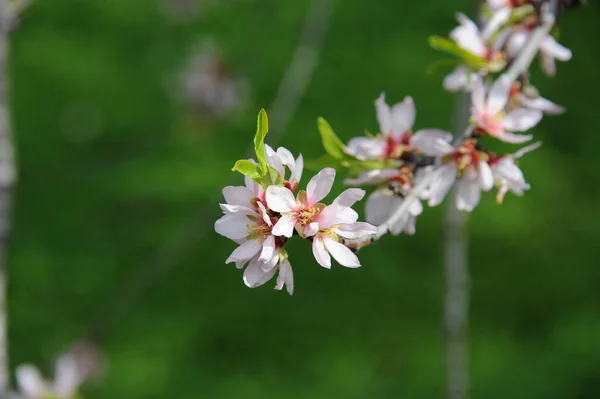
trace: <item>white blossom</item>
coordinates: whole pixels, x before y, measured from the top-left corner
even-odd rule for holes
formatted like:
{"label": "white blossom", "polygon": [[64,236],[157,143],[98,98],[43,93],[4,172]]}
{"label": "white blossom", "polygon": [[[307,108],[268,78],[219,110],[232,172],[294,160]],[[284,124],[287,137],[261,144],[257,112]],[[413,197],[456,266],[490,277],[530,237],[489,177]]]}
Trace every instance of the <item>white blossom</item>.
{"label": "white blossom", "polygon": [[[365,208],[366,221],[374,225],[379,225],[384,223],[389,220],[390,216],[394,214],[404,201],[404,199],[385,188],[376,190],[368,197]],[[416,217],[422,213],[423,209],[421,201],[415,200],[394,225],[388,226],[389,232],[393,235],[397,235],[404,233],[411,235],[415,233],[416,223]]]}
{"label": "white blossom", "polygon": [[16,379],[21,394],[27,399],[75,399],[79,387],[83,381],[83,377],[79,370],[75,357],[69,354],[65,354],[58,358],[55,365],[55,377],[53,381],[46,381],[35,366],[28,364],[17,367],[16,372]]}
{"label": "white blossom", "polygon": [[501,204],[506,193],[510,191],[512,193],[518,196],[522,196],[526,190],[529,190],[530,186],[525,180],[523,173],[520,168],[516,165],[515,160],[521,157],[525,154],[539,147],[542,144],[538,142],[530,146],[524,148],[511,155],[506,155],[489,161],[498,191],[496,198],[497,203]]}
{"label": "white blossom", "polygon": [[[539,51],[542,70],[549,76],[554,76],[556,73],[556,69],[555,60],[564,61],[569,61],[572,57],[572,53],[570,49],[560,44],[549,34],[541,41]],[[512,57],[517,56],[525,44],[529,41],[532,31],[530,27],[518,27],[508,40],[507,45],[508,54]]]}

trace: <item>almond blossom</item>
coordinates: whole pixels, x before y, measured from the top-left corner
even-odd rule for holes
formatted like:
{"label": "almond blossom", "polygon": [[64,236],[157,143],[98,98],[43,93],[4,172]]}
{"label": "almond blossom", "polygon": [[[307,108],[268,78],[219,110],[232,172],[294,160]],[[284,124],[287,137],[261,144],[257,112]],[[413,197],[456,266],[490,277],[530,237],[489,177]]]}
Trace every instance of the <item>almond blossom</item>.
{"label": "almond blossom", "polygon": [[488,191],[492,189],[494,181],[491,169],[487,162],[488,158],[486,153],[478,149],[475,139],[466,139],[456,147],[452,146],[449,141],[439,137],[423,137],[416,145],[419,150],[428,155],[441,157],[443,164],[434,173],[432,181],[424,196],[428,201],[429,206],[435,206],[441,203],[458,178],[458,187],[456,193],[456,205],[459,210],[471,211],[478,205],[482,191]]}
{"label": "almond blossom", "polygon": [[295,199],[291,189],[286,187],[276,186],[268,186],[266,193],[266,200],[270,209],[281,214],[281,216],[275,225],[272,231],[274,235],[279,236],[291,237],[295,228],[298,233],[301,237],[309,237],[315,234],[318,230],[317,216],[326,206],[319,202],[328,195],[332,187],[335,177],[335,170],[331,168],[324,168],[308,182],[307,191],[301,190]]}
{"label": "almond blossom", "polygon": [[548,115],[558,115],[563,114],[566,110],[565,108],[545,98],[541,97],[539,93],[535,87],[528,85],[522,89],[520,83],[516,82],[511,86],[508,108],[516,108],[520,106],[526,108],[540,111]]}
{"label": "almond blossom", "polygon": [[21,394],[27,399],[75,399],[77,396],[77,391],[79,387],[83,382],[83,377],[79,370],[77,362],[74,356],[66,353],[58,358],[55,365],[55,377],[53,381],[46,381],[35,366],[28,364],[17,367],[16,372],[16,380]]}
{"label": "almond blossom", "polygon": [[[295,160],[290,150],[280,146],[276,151],[268,145],[265,145],[268,163],[272,166],[284,177],[285,185],[293,191],[297,188],[303,172],[303,158],[301,153]],[[285,177],[285,166],[290,170],[290,176],[286,181]]]}
{"label": "almond blossom", "polygon": [[[554,76],[556,72],[555,60],[564,61],[569,61],[572,57],[572,53],[570,49],[560,44],[549,34],[543,40],[540,45],[539,52],[542,69],[547,76]],[[535,25],[524,25],[513,28],[516,30],[510,36],[507,43],[507,49],[508,53],[511,57],[515,57],[529,40]]]}
{"label": "almond blossom", "polygon": [[508,113],[505,112],[505,108],[508,102],[511,84],[500,78],[495,81],[487,93],[482,79],[478,78],[473,85],[472,98],[472,121],[475,126],[475,132],[478,134],[489,135],[507,143],[523,143],[532,139],[532,135],[522,135],[514,134],[513,132],[520,132],[528,130],[535,126],[541,120],[543,115],[541,111],[525,108],[517,108],[512,110]]}
{"label": "almond blossom", "polygon": [[515,161],[527,153],[539,147],[542,144],[538,142],[530,146],[524,148],[511,155],[506,155],[499,157],[490,157],[489,164],[491,168],[498,190],[496,198],[497,203],[501,204],[505,195],[509,191],[518,196],[522,196],[526,190],[529,190],[530,186],[525,180],[523,173],[517,165]]}
{"label": "almond blossom", "polygon": [[[376,190],[370,194],[365,206],[365,213],[367,222],[376,225],[382,224],[388,220],[404,202],[404,198],[395,194],[394,192],[386,188]],[[415,233],[416,229],[416,217],[422,213],[423,207],[420,201],[413,201],[409,208],[395,224],[388,226],[389,234],[396,235],[403,233],[411,235]]]}

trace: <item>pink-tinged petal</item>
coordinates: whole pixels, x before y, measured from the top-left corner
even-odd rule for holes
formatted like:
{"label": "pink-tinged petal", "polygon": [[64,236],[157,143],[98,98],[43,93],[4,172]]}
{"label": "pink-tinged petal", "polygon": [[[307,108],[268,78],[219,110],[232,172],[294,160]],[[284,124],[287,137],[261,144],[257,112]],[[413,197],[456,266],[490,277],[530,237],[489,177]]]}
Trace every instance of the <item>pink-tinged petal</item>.
{"label": "pink-tinged petal", "polygon": [[492,18],[488,22],[484,28],[482,32],[482,36],[485,40],[489,40],[493,34],[497,32],[497,31],[504,23],[508,21],[511,13],[511,8],[502,8],[493,14]]}
{"label": "pink-tinged petal", "polygon": [[484,191],[488,191],[492,189],[494,185],[494,179],[492,171],[490,167],[487,162],[483,161],[479,161],[478,168],[479,188]]}
{"label": "pink-tinged petal", "polygon": [[242,269],[248,262],[248,260],[240,260],[235,262],[235,265],[237,269]]}
{"label": "pink-tinged petal", "polygon": [[376,185],[387,182],[394,177],[399,176],[400,172],[397,168],[389,169],[376,169],[361,173],[356,179],[348,178],[344,180],[344,184],[349,185]]}
{"label": "pink-tinged petal", "polygon": [[379,225],[385,222],[393,211],[398,207],[399,207],[403,200],[399,197],[394,195],[387,189],[379,189],[370,194],[365,205],[365,214],[367,222],[368,222],[374,225]]}
{"label": "pink-tinged petal", "polygon": [[421,129],[414,134],[411,138],[410,145],[427,155],[432,156],[443,156],[453,151],[454,147],[448,142],[452,140],[452,134],[443,130],[435,129]]}
{"label": "pink-tinged petal", "polygon": [[272,278],[276,272],[277,268],[273,268],[266,272],[262,270],[261,263],[257,259],[253,259],[246,268],[243,275],[243,280],[246,285],[250,288],[255,288],[261,286]]}
{"label": "pink-tinged petal", "polygon": [[315,237],[312,244],[312,248],[313,254],[317,262],[323,267],[330,269],[331,267],[331,258],[329,254],[326,250],[324,244],[323,239],[319,237]]}
{"label": "pink-tinged petal", "polygon": [[294,284],[293,273],[291,265],[287,259],[281,263],[279,267],[279,272],[275,289],[280,290],[285,286],[287,291],[289,295],[293,295],[294,289]]}
{"label": "pink-tinged petal", "polygon": [[290,177],[290,180],[293,181],[299,182],[301,179],[303,171],[303,156],[300,154],[296,160],[294,168]]}
{"label": "pink-tinged petal", "polygon": [[402,134],[412,128],[414,124],[416,115],[415,105],[412,97],[408,96],[401,102],[396,104],[392,107],[391,112],[392,123],[391,132],[397,134]]}
{"label": "pink-tinged petal", "polygon": [[338,211],[338,207],[335,203],[331,205],[327,206],[317,215],[315,219],[318,224],[318,227],[323,229],[331,227],[335,222]]}
{"label": "pink-tinged petal", "polygon": [[45,395],[47,391],[46,383],[43,379],[37,368],[31,365],[28,364],[17,367],[16,372],[16,380],[21,392],[30,397],[35,398]]}
{"label": "pink-tinged petal", "polygon": [[380,133],[386,135],[391,132],[392,126],[391,108],[387,104],[385,100],[385,93],[382,92],[375,102],[376,112],[380,128]]}
{"label": "pink-tinged petal", "polygon": [[428,201],[428,205],[432,207],[440,204],[446,196],[456,179],[456,174],[457,170],[454,164],[447,164],[440,167],[438,171],[433,172],[437,174],[434,178],[430,188],[430,193]]}
{"label": "pink-tinged petal", "polygon": [[276,256],[275,252],[276,248],[275,242],[275,238],[273,235],[269,235],[262,243],[262,250],[259,257],[259,261],[266,263],[270,260],[275,256]]}
{"label": "pink-tinged petal", "polygon": [[523,106],[536,110],[539,110],[547,114],[552,115],[558,115],[562,114],[567,110],[563,107],[547,99],[540,97],[534,98],[532,99],[523,95],[519,98]]}
{"label": "pink-tinged petal", "polygon": [[334,199],[333,204],[337,204],[340,207],[351,207],[357,202],[363,199],[365,195],[366,191],[361,189],[355,188],[350,188],[342,192],[339,196]]}
{"label": "pink-tinged petal", "polygon": [[555,59],[562,61],[568,61],[572,58],[572,54],[571,50],[564,46],[558,43],[552,36],[548,35],[540,45],[540,50]]}
{"label": "pink-tinged petal", "polygon": [[280,159],[283,164],[289,167],[291,165],[295,164],[295,162],[294,158],[292,154],[289,150],[284,147],[279,147],[276,152]]}
{"label": "pink-tinged petal", "polygon": [[311,237],[315,235],[319,230],[319,223],[315,222],[313,222],[303,226],[300,228],[303,228],[302,232],[305,237]]}
{"label": "pink-tinged petal", "polygon": [[556,75],[556,70],[555,59],[550,55],[546,53],[542,52],[540,52],[540,62],[541,68],[546,75],[550,77],[552,77]]}
{"label": "pink-tinged petal", "polygon": [[458,210],[466,211],[470,212],[477,206],[480,200],[481,194],[479,186],[477,180],[468,178],[464,178],[459,180],[457,186],[456,205]]}
{"label": "pink-tinged petal", "polygon": [[295,217],[291,215],[282,215],[272,229],[272,234],[275,236],[284,236],[288,238],[292,237],[295,224],[296,226],[297,221]]}
{"label": "pink-tinged petal", "polygon": [[219,204],[220,208],[222,209],[225,214],[229,214],[242,213],[247,215],[251,215],[256,213],[256,211],[252,209],[247,206],[237,205]]}
{"label": "pink-tinged petal", "polygon": [[507,46],[507,51],[510,57],[515,57],[519,53],[525,44],[529,40],[530,33],[526,31],[518,31],[510,35],[512,36],[508,39]]}
{"label": "pink-tinged petal", "polygon": [[531,140],[534,137],[531,135],[524,135],[511,133],[509,132],[501,131],[496,134],[495,137],[500,140],[507,143],[514,144],[521,144]]}
{"label": "pink-tinged petal", "polygon": [[296,199],[293,194],[288,188],[279,186],[269,186],[266,191],[266,201],[269,208],[274,211],[280,213],[294,211],[297,207]]}
{"label": "pink-tinged petal", "polygon": [[226,186],[222,191],[224,197],[228,205],[232,205],[251,206],[251,201],[254,197],[253,192],[247,188],[243,186]]}
{"label": "pink-tinged petal", "polygon": [[351,208],[347,207],[345,208],[339,208],[337,213],[336,215],[335,224],[346,223],[353,223],[357,221],[359,217],[358,213]]}
{"label": "pink-tinged petal", "polygon": [[484,109],[485,92],[485,88],[484,83],[481,77],[476,76],[472,85],[472,106],[476,112],[472,113],[476,114],[483,111]]}
{"label": "pink-tinged petal", "polygon": [[260,213],[259,211],[261,217],[266,225],[271,227],[273,226],[270,218],[265,207],[264,206],[261,202],[257,202],[260,211]]}
{"label": "pink-tinged petal", "polygon": [[247,227],[250,222],[246,215],[237,213],[233,214],[226,215],[222,217],[216,221],[214,227],[216,232],[221,235],[232,240],[237,240],[245,238],[249,234],[248,227]]}
{"label": "pink-tinged petal", "polygon": [[254,239],[245,242],[235,249],[227,259],[225,262],[226,264],[234,262],[245,261],[252,259],[253,257],[261,251],[262,247],[260,242],[258,239]]}
{"label": "pink-tinged petal", "polygon": [[332,230],[336,233],[342,237],[349,239],[356,239],[365,238],[369,236],[373,235],[377,233],[377,228],[369,223],[361,222],[357,222],[353,223],[347,224],[342,224]]}
{"label": "pink-tinged petal", "polygon": [[503,110],[507,103],[509,98],[509,93],[512,83],[502,78],[498,78],[491,87],[488,95],[487,104],[487,111],[492,114],[496,114],[502,110]]}
{"label": "pink-tinged petal", "polygon": [[361,137],[357,137],[350,140],[344,150],[346,153],[362,160],[376,159],[380,157],[384,151],[386,145],[385,141],[379,138]]}
{"label": "pink-tinged petal", "polygon": [[517,131],[520,132],[528,130],[532,128],[538,124],[543,116],[542,111],[523,108],[519,108],[512,111],[506,115],[502,123],[502,127],[508,131],[513,132]]}
{"label": "pink-tinged petal", "polygon": [[82,382],[82,377],[79,371],[79,367],[77,361],[73,355],[66,354],[59,357],[56,363],[55,378],[53,385],[54,391],[57,396],[63,398],[69,398],[73,396]]}
{"label": "pink-tinged petal", "polygon": [[470,76],[471,74],[465,66],[459,66],[451,73],[444,78],[443,82],[443,86],[445,90],[452,92],[457,92],[468,89],[472,82]]}
{"label": "pink-tinged petal", "polygon": [[324,238],[324,244],[326,249],[340,265],[347,267],[354,268],[361,267],[360,262],[358,258],[349,248],[342,244],[329,238]]}
{"label": "pink-tinged petal", "polygon": [[335,170],[332,168],[326,168],[322,170],[310,180],[307,186],[307,195],[308,205],[313,205],[317,203],[327,196],[331,190],[335,179]]}

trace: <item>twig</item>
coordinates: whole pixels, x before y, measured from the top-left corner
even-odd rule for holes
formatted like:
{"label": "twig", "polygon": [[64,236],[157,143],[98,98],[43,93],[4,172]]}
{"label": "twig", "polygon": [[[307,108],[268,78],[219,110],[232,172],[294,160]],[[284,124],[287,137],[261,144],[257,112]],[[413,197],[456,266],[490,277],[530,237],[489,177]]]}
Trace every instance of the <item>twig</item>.
{"label": "twig", "polygon": [[[107,304],[102,307],[100,313],[93,321],[88,334],[92,340],[99,341],[103,340],[116,324],[134,308],[146,292],[158,282],[184,258],[197,243],[202,241],[212,226],[206,220],[211,220],[214,214],[214,204],[212,200],[209,205],[204,206],[188,220],[186,224],[147,260],[140,265],[117,293],[111,296]],[[316,69],[327,29],[334,11],[335,0],[312,0],[308,10],[299,42],[291,61],[285,73],[275,98],[269,108],[270,125],[269,142],[274,145],[285,132],[307,87]],[[236,177],[232,184],[240,180]]]}
{"label": "twig", "polygon": [[9,20],[8,5],[7,0],[0,0],[0,398],[7,398],[9,389],[8,347],[7,332],[6,280],[6,246],[10,230],[10,215],[13,185],[15,180],[15,168],[9,118],[7,94],[8,79],[7,72],[8,44],[7,36]]}

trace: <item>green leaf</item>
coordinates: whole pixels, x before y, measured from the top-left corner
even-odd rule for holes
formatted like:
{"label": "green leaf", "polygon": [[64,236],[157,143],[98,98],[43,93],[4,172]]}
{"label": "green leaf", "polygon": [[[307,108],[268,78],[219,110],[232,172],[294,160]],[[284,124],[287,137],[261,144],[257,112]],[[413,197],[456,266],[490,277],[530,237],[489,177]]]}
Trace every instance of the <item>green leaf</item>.
{"label": "green leaf", "polygon": [[231,171],[235,171],[239,172],[245,176],[249,177],[251,179],[260,183],[262,180],[262,172],[259,166],[248,160],[238,160],[233,167]]}
{"label": "green leaf", "polygon": [[337,170],[343,169],[343,168],[339,160],[335,158],[329,154],[326,154],[321,157],[316,159],[304,160],[304,166],[307,170],[311,170],[316,172],[328,167],[333,168]]}
{"label": "green leaf", "polygon": [[268,172],[268,166],[265,148],[264,143],[265,138],[268,132],[268,119],[266,111],[263,109],[261,109],[258,115],[257,122],[257,130],[254,139],[254,146],[257,159],[260,168],[261,176],[265,176]]}
{"label": "green leaf", "polygon": [[433,35],[429,37],[429,43],[432,48],[452,54],[461,58],[468,64],[474,68],[479,69],[486,67],[487,63],[485,59],[478,57],[463,49],[459,47],[457,43],[452,40],[442,37]]}
{"label": "green leaf", "polygon": [[283,177],[276,169],[269,165],[268,164],[268,169],[267,173],[263,178],[261,184],[264,188],[270,185],[282,185],[283,183]]}
{"label": "green leaf", "polygon": [[455,67],[459,65],[460,61],[456,59],[443,59],[434,62],[429,65],[426,70],[426,75],[430,75],[439,70],[448,67]]}
{"label": "green leaf", "polygon": [[344,158],[346,154],[344,153],[345,145],[334,132],[331,127],[325,119],[319,116],[317,123],[318,129],[321,136],[323,146],[328,154],[336,159],[340,159]]}

